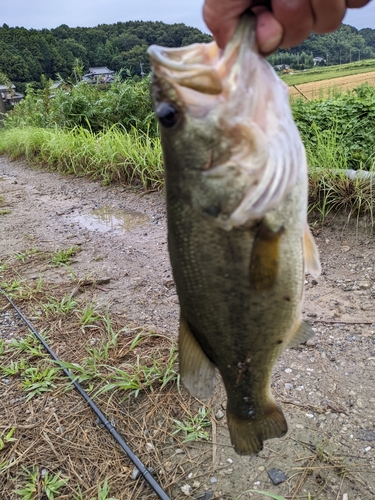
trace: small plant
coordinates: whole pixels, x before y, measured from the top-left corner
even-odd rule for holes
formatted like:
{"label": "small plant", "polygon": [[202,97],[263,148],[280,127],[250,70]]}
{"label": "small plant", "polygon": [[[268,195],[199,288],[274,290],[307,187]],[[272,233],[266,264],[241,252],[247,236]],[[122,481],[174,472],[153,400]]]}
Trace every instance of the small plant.
{"label": "small plant", "polygon": [[102,316],[96,310],[95,306],[92,304],[87,304],[79,314],[78,312],[79,323],[83,331],[86,328],[98,328],[98,324],[93,324],[102,318]]}
{"label": "small plant", "polygon": [[36,500],[39,498],[43,498],[47,497],[48,500],[54,500],[56,495],[60,494],[60,490],[68,481],[68,479],[60,479],[61,472],[59,472],[55,475],[51,475],[47,471],[44,476],[44,477],[40,474],[38,468],[34,466],[31,471],[23,466],[22,467],[27,476],[25,487],[22,489],[16,490],[13,492],[22,497],[22,500]]}
{"label": "small plant", "polygon": [[32,471],[28,470],[23,465],[22,467],[25,472],[27,476],[26,484],[23,489],[15,490],[13,492],[22,497],[22,500],[35,500],[38,492],[38,478],[39,474],[38,469],[33,467]]}
{"label": "small plant", "polygon": [[79,249],[79,247],[73,246],[66,250],[59,250],[55,252],[50,261],[52,265],[56,267],[64,265],[69,265],[71,262],[73,257],[78,253]]}
{"label": "small plant", "polygon": [[12,213],[11,212],[11,210],[9,209],[1,209],[0,211],[0,215],[4,215]]}
{"label": "small plant", "polygon": [[20,360],[16,362],[12,360],[11,360],[9,365],[8,366],[2,365],[0,365],[0,370],[2,374],[3,377],[12,376],[20,374],[26,369],[28,365],[27,364],[25,360],[26,359],[21,358]]}
{"label": "small plant", "polygon": [[[44,348],[39,342],[37,338],[31,333],[28,333],[25,337],[18,339],[20,340],[13,339],[8,348],[12,351],[19,353],[23,352],[28,354],[32,356],[43,357],[46,355]],[[40,332],[41,335],[44,332]]]}
{"label": "small plant", "polygon": [[6,347],[4,339],[0,339],[0,355],[4,354],[4,353],[6,349]]}
{"label": "small plant", "polygon": [[43,287],[43,280],[42,275],[39,275],[35,290],[37,292],[41,292],[41,291]]}
{"label": "small plant", "polygon": [[0,284],[0,288],[2,288],[6,292],[11,295],[12,295],[13,292],[17,292],[21,289],[23,282],[22,284],[22,280],[12,280],[14,281],[8,283],[6,282],[1,282]]}
{"label": "small plant", "polygon": [[60,493],[60,488],[64,486],[68,481],[68,479],[60,479],[61,472],[59,472],[55,475],[51,475],[48,471],[43,479],[44,492],[48,499],[49,500],[54,500],[55,496]]}
{"label": "small plant", "polygon": [[26,401],[28,401],[35,396],[51,391],[57,387],[53,382],[59,369],[48,367],[44,371],[39,371],[39,368],[33,367],[29,367],[24,371],[23,376],[23,381],[22,385],[25,391],[29,393]]}
{"label": "small plant", "polygon": [[181,431],[186,432],[186,437],[183,442],[184,443],[197,440],[199,439],[208,440],[210,439],[208,432],[204,431],[203,432],[203,428],[211,426],[211,423],[208,417],[211,412],[202,406],[196,415],[189,414],[187,419],[182,422],[175,420],[174,421],[177,428],[172,434],[176,434]]}
{"label": "small plant", "polygon": [[38,250],[34,248],[33,248],[29,250],[24,251],[26,252],[21,252],[14,254],[14,256],[17,260],[21,260],[23,262],[34,255],[36,255],[42,253]]}
{"label": "small plant", "polygon": [[1,451],[10,443],[16,441],[16,440],[13,436],[15,429],[15,427],[12,427],[4,436],[4,433],[1,433],[0,436],[0,451]]}
{"label": "small plant", "polygon": [[51,314],[67,314],[73,309],[77,306],[77,302],[69,296],[65,296],[60,300],[56,298],[52,298],[45,304],[41,304],[42,309],[45,311],[47,318]]}
{"label": "small plant", "polygon": [[[109,479],[105,478],[103,485],[98,487],[98,496],[96,497],[91,497],[90,500],[117,500],[116,498],[112,497],[108,497],[110,489],[108,485],[108,480]],[[81,491],[80,487],[78,487],[78,495],[74,495],[74,500],[84,500],[84,497]]]}
{"label": "small plant", "polygon": [[[108,496],[110,491],[110,487],[108,485],[108,480],[109,479],[105,478],[103,485],[98,487],[98,495],[97,500],[116,500],[118,499],[111,497],[110,499]],[[96,500],[94,497],[93,499],[89,499],[92,500]]]}
{"label": "small plant", "polygon": [[[276,494],[269,492],[259,491],[261,490],[250,489],[252,490],[248,490],[244,493],[255,493],[266,496],[266,497],[271,498],[275,500],[286,500],[285,497],[280,496]],[[237,499],[240,500],[240,499],[241,498]]]}

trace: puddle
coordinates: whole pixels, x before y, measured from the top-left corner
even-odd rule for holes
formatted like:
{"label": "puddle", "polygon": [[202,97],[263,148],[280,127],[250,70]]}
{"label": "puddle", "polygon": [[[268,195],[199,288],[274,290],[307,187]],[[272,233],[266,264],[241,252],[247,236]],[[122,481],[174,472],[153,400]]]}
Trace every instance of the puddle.
{"label": "puddle", "polygon": [[89,214],[73,216],[73,220],[77,222],[82,226],[92,231],[96,230],[102,232],[106,232],[112,230],[130,231],[149,222],[149,216],[141,212],[138,212],[126,209],[114,209],[108,206],[104,206],[94,210]]}

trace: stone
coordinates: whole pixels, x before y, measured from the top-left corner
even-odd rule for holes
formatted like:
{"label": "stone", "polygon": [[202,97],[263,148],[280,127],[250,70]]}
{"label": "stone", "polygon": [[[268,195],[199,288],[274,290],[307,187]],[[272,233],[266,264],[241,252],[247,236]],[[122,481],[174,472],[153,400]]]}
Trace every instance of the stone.
{"label": "stone", "polygon": [[190,485],[187,484],[181,487],[181,491],[187,496],[191,496],[190,495],[192,491],[192,489]]}
{"label": "stone", "polygon": [[273,468],[269,470],[268,469],[267,473],[274,485],[277,485],[283,482],[288,479],[288,478],[284,472],[278,469],[275,469]]}
{"label": "stone", "polygon": [[209,500],[213,498],[214,494],[212,491],[206,491],[205,493],[201,494],[199,494],[196,498],[196,500]]}
{"label": "stone", "polygon": [[374,431],[367,429],[363,429],[359,431],[357,435],[358,439],[362,440],[363,441],[375,441],[375,431]]}
{"label": "stone", "polygon": [[217,483],[217,481],[218,481],[216,477],[211,477],[210,480],[211,485],[212,484]]}
{"label": "stone", "polygon": [[136,480],[140,475],[140,472],[138,468],[136,467],[134,467],[132,473],[132,479]]}
{"label": "stone", "polygon": [[224,416],[225,415],[223,411],[219,409],[216,413],[215,416],[215,417],[217,420],[221,420]]}

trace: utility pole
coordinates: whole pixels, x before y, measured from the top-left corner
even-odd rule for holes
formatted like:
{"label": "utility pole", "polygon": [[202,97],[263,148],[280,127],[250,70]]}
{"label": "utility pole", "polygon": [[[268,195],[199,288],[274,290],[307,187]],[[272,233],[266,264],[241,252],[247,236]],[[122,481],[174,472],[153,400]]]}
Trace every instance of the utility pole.
{"label": "utility pole", "polygon": [[360,62],[360,54],[361,50],[359,48],[359,55],[358,59]]}
{"label": "utility pole", "polygon": [[326,63],[328,67],[329,64],[329,56],[328,51],[326,57]]}
{"label": "utility pole", "polygon": [[142,79],[145,75],[145,74],[143,70],[143,63],[140,61],[141,77]]}

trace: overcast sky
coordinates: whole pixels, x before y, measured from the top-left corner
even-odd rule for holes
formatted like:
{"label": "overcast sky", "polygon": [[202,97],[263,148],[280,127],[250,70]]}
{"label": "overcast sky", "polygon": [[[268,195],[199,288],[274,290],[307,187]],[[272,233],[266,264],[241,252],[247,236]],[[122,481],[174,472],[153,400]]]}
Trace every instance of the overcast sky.
{"label": "overcast sky", "polygon": [[[182,22],[188,25],[197,27],[203,31],[207,31],[202,18],[201,11],[203,0],[11,0],[1,12],[2,23],[5,23],[12,27],[19,26],[27,28],[54,28],[62,24],[72,27],[92,27],[99,24],[121,22],[132,20],[143,20],[162,21],[168,23],[177,23]],[[375,0],[362,9],[349,11],[344,21],[358,28],[370,27],[375,29]]]}

